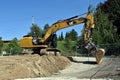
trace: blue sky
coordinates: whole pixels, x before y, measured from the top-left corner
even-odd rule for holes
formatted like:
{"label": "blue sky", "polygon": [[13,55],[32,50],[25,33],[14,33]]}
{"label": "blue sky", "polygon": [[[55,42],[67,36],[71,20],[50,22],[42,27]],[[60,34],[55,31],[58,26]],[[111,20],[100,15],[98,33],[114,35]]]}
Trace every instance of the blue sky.
{"label": "blue sky", "polygon": [[[41,27],[43,30],[44,25],[48,23],[50,25],[56,22],[56,21],[72,17],[73,16],[81,14],[87,12],[88,8],[89,5],[93,5],[91,6],[96,7],[101,1],[102,3],[107,0],[0,0],[0,38],[1,36],[3,40],[10,40],[16,37],[19,39],[21,38],[29,32],[30,32],[30,28],[32,24],[32,16],[34,16],[34,23]],[[71,29],[75,29],[78,32],[79,36],[83,27],[83,24],[81,24],[76,26],[64,29],[61,30],[57,32],[57,36],[58,35],[62,32],[65,34],[67,32],[71,31]]]}

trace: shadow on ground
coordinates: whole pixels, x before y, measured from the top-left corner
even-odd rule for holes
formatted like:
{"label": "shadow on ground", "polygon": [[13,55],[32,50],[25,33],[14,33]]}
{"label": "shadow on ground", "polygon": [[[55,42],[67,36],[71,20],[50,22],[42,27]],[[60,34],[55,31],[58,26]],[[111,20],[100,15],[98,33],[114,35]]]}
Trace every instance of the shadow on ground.
{"label": "shadow on ground", "polygon": [[71,62],[80,63],[93,65],[97,64],[96,61],[79,61],[72,59],[74,58],[70,56],[68,57],[67,57]]}

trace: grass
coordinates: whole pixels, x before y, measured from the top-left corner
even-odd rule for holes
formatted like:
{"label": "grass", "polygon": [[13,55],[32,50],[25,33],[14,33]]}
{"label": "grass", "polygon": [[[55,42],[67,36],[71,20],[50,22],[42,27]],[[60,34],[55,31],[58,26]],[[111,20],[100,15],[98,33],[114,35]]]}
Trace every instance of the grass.
{"label": "grass", "polygon": [[75,41],[71,41],[68,43],[65,41],[58,41],[57,44],[57,48],[61,50],[62,51],[62,55],[75,55],[76,51],[76,42]]}

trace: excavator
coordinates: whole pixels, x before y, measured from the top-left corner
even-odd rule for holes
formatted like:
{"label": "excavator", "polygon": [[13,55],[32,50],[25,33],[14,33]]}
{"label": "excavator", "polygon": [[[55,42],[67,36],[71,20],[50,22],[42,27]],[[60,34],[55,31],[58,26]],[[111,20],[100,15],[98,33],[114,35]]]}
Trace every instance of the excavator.
{"label": "excavator", "polygon": [[102,57],[104,56],[105,52],[105,50],[101,48],[97,48],[93,42],[92,44],[92,31],[94,28],[94,18],[91,12],[87,12],[87,13],[86,17],[75,16],[67,19],[61,20],[60,20],[56,22],[50,26],[45,34],[46,35],[42,38],[37,37],[28,35],[23,37],[20,41],[20,46],[25,49],[32,49],[34,53],[39,53],[41,55],[60,55],[61,51],[62,50],[57,49],[56,46],[56,31],[60,30],[64,28],[66,28],[80,24],[84,23],[83,34],[83,36],[81,40],[80,39],[80,43],[82,39],[82,44],[78,44],[81,46],[82,45],[86,50],[87,48],[88,53],[95,53],[96,57],[96,63],[98,64],[102,62]]}

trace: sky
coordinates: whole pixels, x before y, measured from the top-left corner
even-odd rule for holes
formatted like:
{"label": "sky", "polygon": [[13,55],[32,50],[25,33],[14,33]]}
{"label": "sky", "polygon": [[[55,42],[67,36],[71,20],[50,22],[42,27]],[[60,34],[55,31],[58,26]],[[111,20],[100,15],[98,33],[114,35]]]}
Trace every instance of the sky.
{"label": "sky", "polygon": [[[43,29],[45,24],[47,24],[51,25],[59,20],[67,19],[68,18],[85,13],[88,11],[88,6],[91,5],[95,8],[100,2],[103,3],[107,0],[0,0],[0,37],[2,37],[2,40],[10,40],[16,37],[17,39],[21,39],[22,37],[30,32],[30,28],[32,25],[32,16],[34,16],[34,24],[36,24],[41,28]],[[72,30],[73,29],[75,29],[78,33],[78,35],[80,35],[83,28],[83,24],[80,24],[80,25],[69,27],[71,28],[67,28],[57,31],[57,33],[55,34],[60,35],[62,31],[63,33],[64,34]],[[86,15],[82,16],[85,17]]]}

